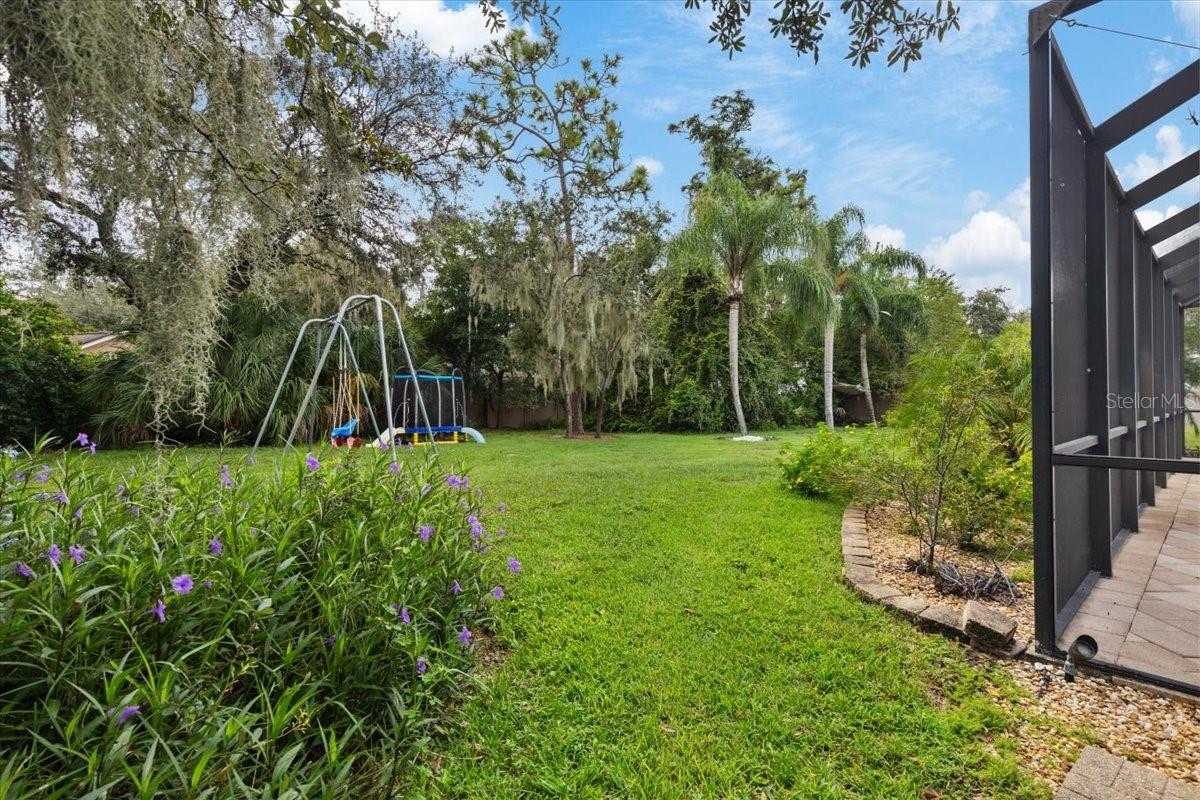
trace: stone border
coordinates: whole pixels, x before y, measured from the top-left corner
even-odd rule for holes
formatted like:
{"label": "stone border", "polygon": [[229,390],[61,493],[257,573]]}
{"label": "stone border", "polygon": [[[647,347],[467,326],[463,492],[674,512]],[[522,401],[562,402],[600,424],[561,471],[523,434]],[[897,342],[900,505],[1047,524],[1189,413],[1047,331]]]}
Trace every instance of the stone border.
{"label": "stone border", "polygon": [[[1023,658],[1028,648],[1028,643],[1012,639],[1010,631],[1006,637],[1001,631],[989,641],[988,630],[980,624],[994,621],[1002,630],[1010,620],[1000,612],[969,602],[962,612],[950,606],[939,604],[931,605],[922,598],[906,595],[884,583],[877,575],[869,546],[865,509],[848,505],[842,517],[841,540],[843,563],[843,580],[865,600],[883,605],[892,611],[915,622],[921,629],[950,637],[993,655],[1011,658]],[[987,617],[999,617],[992,621]]]}

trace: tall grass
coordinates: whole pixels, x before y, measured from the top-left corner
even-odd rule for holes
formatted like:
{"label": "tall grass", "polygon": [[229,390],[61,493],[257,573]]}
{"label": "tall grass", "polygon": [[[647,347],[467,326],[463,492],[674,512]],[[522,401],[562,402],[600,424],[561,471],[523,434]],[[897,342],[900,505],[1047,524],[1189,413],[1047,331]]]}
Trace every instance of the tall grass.
{"label": "tall grass", "polygon": [[183,452],[149,459],[121,474],[104,473],[78,444],[52,461],[42,453],[0,455],[0,798],[387,797],[429,737],[441,704],[461,690],[473,651],[520,565],[493,552],[502,532],[489,530],[480,495],[465,475],[450,474],[433,458],[410,457],[395,466],[386,453],[286,458],[272,469],[230,463],[218,469]]}

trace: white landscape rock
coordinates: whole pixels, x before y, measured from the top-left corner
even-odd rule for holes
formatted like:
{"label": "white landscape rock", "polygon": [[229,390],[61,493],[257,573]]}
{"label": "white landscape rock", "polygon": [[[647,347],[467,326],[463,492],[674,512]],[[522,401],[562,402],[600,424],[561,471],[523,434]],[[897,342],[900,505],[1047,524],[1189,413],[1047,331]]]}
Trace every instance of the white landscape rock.
{"label": "white landscape rock", "polygon": [[734,441],[753,442],[760,442],[765,441],[765,437],[753,435],[747,435],[743,436],[732,437]]}

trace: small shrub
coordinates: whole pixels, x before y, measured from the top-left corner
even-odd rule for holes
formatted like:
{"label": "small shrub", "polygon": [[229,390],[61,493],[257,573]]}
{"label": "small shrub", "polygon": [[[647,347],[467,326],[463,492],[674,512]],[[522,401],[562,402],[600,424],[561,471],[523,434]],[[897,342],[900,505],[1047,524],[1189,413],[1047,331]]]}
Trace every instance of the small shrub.
{"label": "small shrub", "polygon": [[383,797],[431,732],[440,704],[461,689],[477,642],[520,564],[491,555],[480,497],[465,476],[448,474],[433,457],[392,463],[388,455],[361,451],[344,455],[286,458],[271,470],[244,465],[219,467],[183,454],[168,455],[123,474],[104,475],[76,448],[58,460],[0,456],[0,739],[0,795],[7,798],[154,797]]}
{"label": "small shrub", "polygon": [[789,488],[807,496],[844,498],[853,495],[857,487],[860,460],[862,456],[862,446],[852,431],[838,433],[822,427],[796,447],[786,451],[780,457],[784,483]]}

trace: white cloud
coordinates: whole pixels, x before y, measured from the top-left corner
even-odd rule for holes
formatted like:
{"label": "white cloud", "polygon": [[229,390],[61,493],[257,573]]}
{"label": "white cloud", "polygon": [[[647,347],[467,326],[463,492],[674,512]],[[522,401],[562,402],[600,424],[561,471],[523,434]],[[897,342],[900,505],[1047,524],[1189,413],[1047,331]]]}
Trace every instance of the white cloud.
{"label": "white cloud", "polygon": [[756,106],[749,138],[750,142],[758,146],[785,163],[803,158],[812,152],[814,146],[798,131],[797,116],[774,106],[760,103]]}
{"label": "white cloud", "polygon": [[640,166],[644,168],[648,176],[652,178],[662,173],[664,168],[662,162],[654,158],[647,156],[638,156],[633,161],[633,166]]}
{"label": "white cloud", "polygon": [[965,211],[969,213],[973,213],[987,207],[991,199],[989,194],[982,190],[976,189],[968,193],[964,206]]}
{"label": "white cloud", "polygon": [[1030,245],[1014,218],[994,210],[983,210],[975,213],[965,227],[945,237],[934,237],[925,248],[925,257],[935,265],[957,274],[968,274],[1001,270],[1028,268]]}
{"label": "white cloud", "polygon": [[1134,186],[1151,177],[1183,158],[1193,147],[1185,148],[1181,131],[1178,126],[1168,124],[1159,128],[1155,135],[1155,147],[1157,155],[1142,152],[1137,155],[1134,160],[1118,172],[1126,188]]}
{"label": "white cloud", "polygon": [[864,231],[869,240],[874,244],[881,247],[889,247],[904,248],[906,243],[906,235],[903,230],[883,224],[869,224],[864,227]]}
{"label": "white cloud", "polygon": [[1172,7],[1177,19],[1184,28],[1193,39],[1197,36],[1197,31],[1200,31],[1200,0],[1172,0]]}
{"label": "white cloud", "polygon": [[1016,221],[1023,234],[1028,238],[1030,223],[1030,179],[1026,178],[1019,186],[1007,194],[1000,205],[999,210]]}
{"label": "white cloud", "polygon": [[[417,33],[427,44],[432,51],[440,56],[463,55],[480,48],[503,32],[494,34],[488,30],[485,18],[477,3],[468,3],[457,9],[449,8],[443,0],[408,0],[402,3],[388,4],[383,7],[385,13],[395,12],[400,28]],[[342,9],[352,15],[370,17],[369,7],[365,14],[359,13],[358,7],[370,5],[360,0],[342,4]]]}
{"label": "white cloud", "polygon": [[[1028,282],[1030,250],[1029,231],[1029,181],[1025,180],[992,208],[984,207],[974,211],[966,225],[949,235],[933,237],[922,251],[923,257],[932,265],[952,273],[960,287],[968,293],[987,287],[1008,286],[1014,290],[1013,299],[1017,304],[1025,303]],[[976,204],[984,200],[984,194],[976,190],[967,197]]]}

